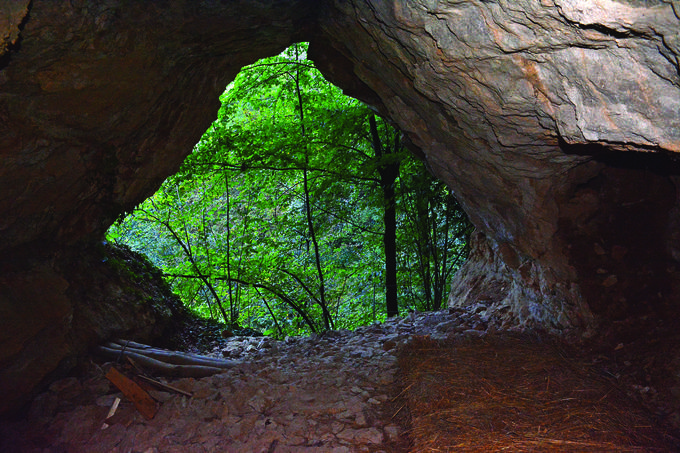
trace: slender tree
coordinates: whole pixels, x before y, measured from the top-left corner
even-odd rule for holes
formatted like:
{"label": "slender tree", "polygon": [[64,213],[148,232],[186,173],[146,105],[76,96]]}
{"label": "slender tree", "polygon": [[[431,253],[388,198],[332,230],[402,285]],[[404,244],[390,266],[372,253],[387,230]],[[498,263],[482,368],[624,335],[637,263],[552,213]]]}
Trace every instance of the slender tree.
{"label": "slender tree", "polygon": [[399,315],[397,279],[397,252],[396,235],[397,231],[395,185],[399,176],[401,143],[399,135],[395,132],[392,147],[382,145],[375,116],[369,116],[369,123],[373,149],[377,163],[377,171],[380,177],[380,185],[383,197],[383,221],[384,225],[383,240],[385,260],[385,294],[386,310],[388,318]]}

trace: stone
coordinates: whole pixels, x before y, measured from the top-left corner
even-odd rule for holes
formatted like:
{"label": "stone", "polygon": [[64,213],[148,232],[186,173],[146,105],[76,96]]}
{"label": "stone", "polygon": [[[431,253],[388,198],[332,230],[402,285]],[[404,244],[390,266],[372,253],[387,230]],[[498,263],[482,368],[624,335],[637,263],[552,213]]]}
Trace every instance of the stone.
{"label": "stone", "polygon": [[609,275],[602,283],[602,287],[603,286],[607,288],[616,285],[618,282],[618,278],[617,276],[612,274],[613,275]]}
{"label": "stone", "polygon": [[389,425],[384,428],[384,431],[387,437],[390,441],[397,441],[399,438],[400,434],[400,430],[398,426],[396,425]]}
{"label": "stone", "polygon": [[611,255],[613,259],[619,261],[624,259],[626,254],[628,253],[628,249],[626,247],[619,245],[614,245],[612,248]]}
{"label": "stone", "polygon": [[83,388],[78,379],[74,377],[70,377],[54,382],[49,386],[49,390],[57,395],[58,399],[59,398],[67,399],[75,397],[82,392]]}
{"label": "stone", "polygon": [[374,444],[378,444],[382,443],[383,439],[383,433],[379,430],[375,428],[369,428],[365,429],[346,429],[337,434],[337,438],[347,441],[356,441],[362,443]]}
{"label": "stone", "polygon": [[330,453],[351,453],[351,451],[348,447],[344,446],[337,446],[328,451],[332,452]]}
{"label": "stone", "polygon": [[21,1],[5,2],[0,5],[0,56],[9,50],[12,46],[16,45],[20,34],[20,28],[22,24],[26,19],[29,9],[30,0],[19,0]]}

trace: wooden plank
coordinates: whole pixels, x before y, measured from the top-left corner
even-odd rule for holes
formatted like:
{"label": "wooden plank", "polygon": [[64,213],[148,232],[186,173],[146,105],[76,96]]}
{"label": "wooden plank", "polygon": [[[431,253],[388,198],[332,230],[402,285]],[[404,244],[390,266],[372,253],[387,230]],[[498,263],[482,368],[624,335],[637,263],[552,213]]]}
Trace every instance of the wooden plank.
{"label": "wooden plank", "polygon": [[111,367],[105,376],[108,380],[120,390],[128,399],[132,401],[139,412],[147,419],[152,419],[158,411],[158,406],[155,400],[144,390],[136,383],[118,371],[115,367]]}

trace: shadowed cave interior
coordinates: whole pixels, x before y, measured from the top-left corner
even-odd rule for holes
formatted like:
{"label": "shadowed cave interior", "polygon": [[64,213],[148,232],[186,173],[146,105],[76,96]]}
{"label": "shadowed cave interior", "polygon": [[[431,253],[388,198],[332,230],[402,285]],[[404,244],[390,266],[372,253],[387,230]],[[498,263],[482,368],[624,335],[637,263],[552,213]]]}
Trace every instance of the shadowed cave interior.
{"label": "shadowed cave interior", "polygon": [[149,196],[179,165],[214,118],[219,94],[240,68],[264,56],[275,55],[293,42],[310,41],[309,54],[327,79],[394,122],[404,134],[411,148],[455,193],[477,229],[470,258],[453,279],[448,304],[452,313],[474,312],[496,331],[548,335],[584,351],[594,351],[638,366],[627,384],[654,388],[657,396],[637,395],[666,425],[678,427],[680,367],[677,344],[680,272],[680,206],[678,202],[680,135],[680,44],[677,7],[674,3],[611,1],[594,13],[579,2],[429,2],[325,1],[251,2],[113,1],[99,2],[0,1],[0,270],[0,413],[17,415],[31,398],[78,367],[93,346],[119,336],[149,343],[177,328],[163,288],[153,283],[154,271],[139,264],[139,272],[150,277],[130,292],[129,274],[117,267],[130,260],[100,246],[103,234],[116,218]]}

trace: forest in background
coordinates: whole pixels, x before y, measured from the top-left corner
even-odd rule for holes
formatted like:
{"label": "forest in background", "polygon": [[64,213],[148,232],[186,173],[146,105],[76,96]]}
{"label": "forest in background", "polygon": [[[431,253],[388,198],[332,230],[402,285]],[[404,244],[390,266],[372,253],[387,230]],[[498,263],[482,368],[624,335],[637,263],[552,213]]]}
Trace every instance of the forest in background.
{"label": "forest in background", "polygon": [[243,69],[222,95],[218,117],[196,145],[178,173],[167,179],[156,193],[109,229],[106,239],[144,253],[157,266],[188,308],[200,316],[214,318],[234,327],[245,326],[279,337],[362,326],[413,308],[422,311],[438,309],[445,305],[451,276],[467,258],[471,224],[449,189],[431,176],[423,164],[405,148],[401,133],[366,105],[343,94],[341,90],[329,83],[306,57],[306,43],[295,44],[280,55],[262,60]]}

